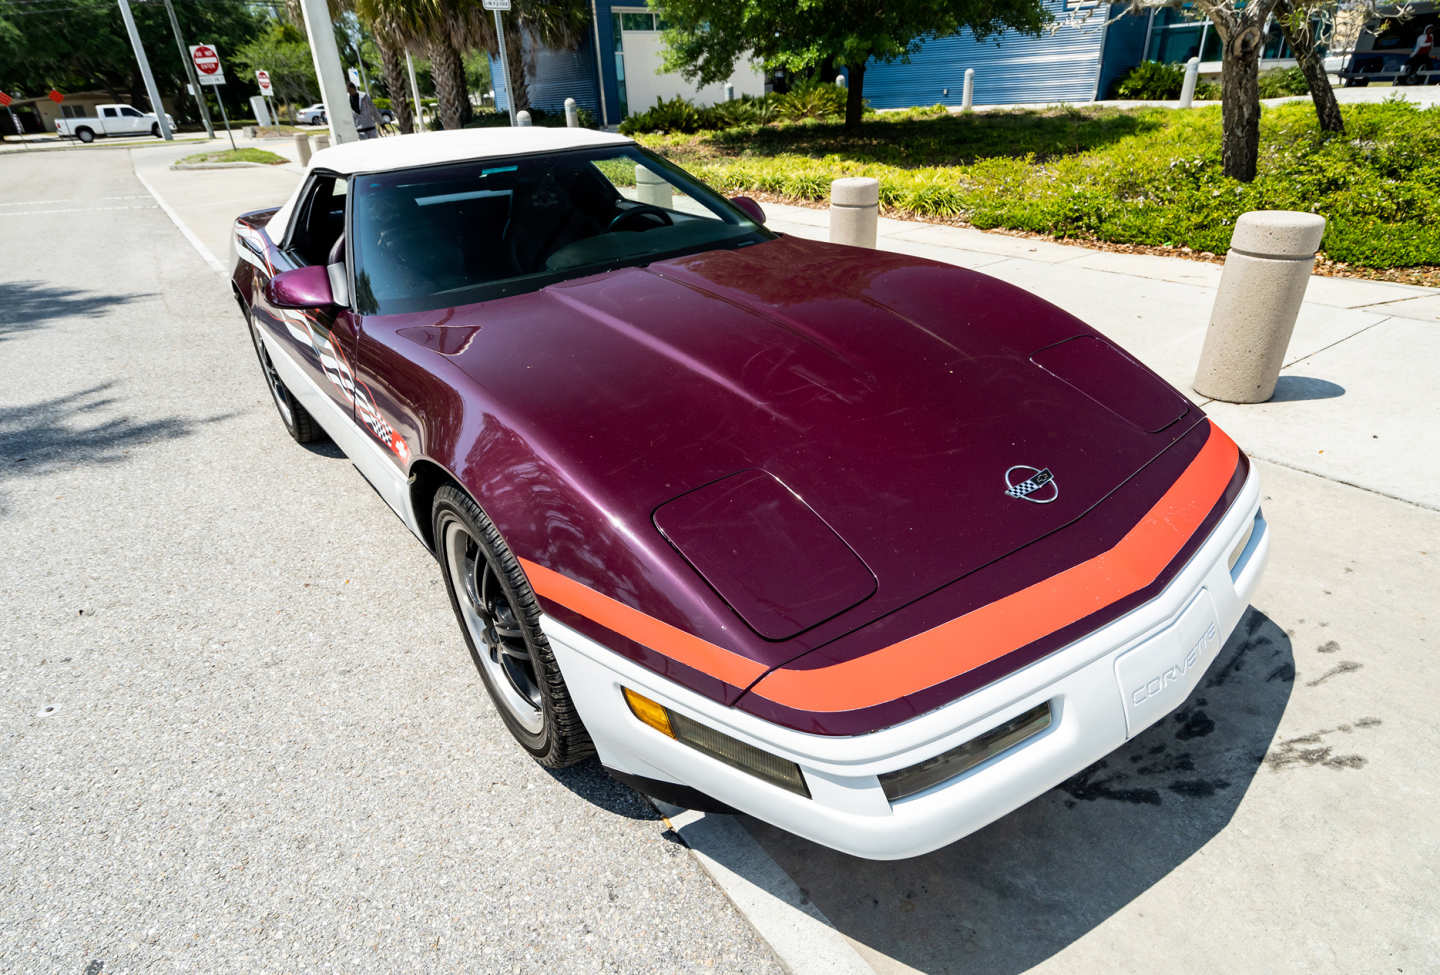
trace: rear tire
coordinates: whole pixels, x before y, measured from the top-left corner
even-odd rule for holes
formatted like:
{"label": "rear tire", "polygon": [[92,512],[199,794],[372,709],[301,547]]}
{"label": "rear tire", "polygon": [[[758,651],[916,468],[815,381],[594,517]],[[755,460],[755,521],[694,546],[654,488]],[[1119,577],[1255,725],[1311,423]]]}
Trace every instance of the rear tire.
{"label": "rear tire", "polygon": [[76,130],[75,135],[80,142],[87,144],[91,143],[95,140],[95,135],[91,129],[82,127]]}
{"label": "rear tire", "polygon": [[322,440],[326,435],[321,427],[289,391],[277,373],[252,316],[246,315],[253,344],[265,379],[283,424],[290,435],[297,443],[307,444]]}
{"label": "rear tire", "polygon": [[459,488],[449,484],[437,492],[432,510],[432,527],[447,591],[472,659],[499,714],[514,738],[544,767],[570,766],[594,754],[594,747],[580,719],[541,626],[539,604],[515,556],[478,505]]}

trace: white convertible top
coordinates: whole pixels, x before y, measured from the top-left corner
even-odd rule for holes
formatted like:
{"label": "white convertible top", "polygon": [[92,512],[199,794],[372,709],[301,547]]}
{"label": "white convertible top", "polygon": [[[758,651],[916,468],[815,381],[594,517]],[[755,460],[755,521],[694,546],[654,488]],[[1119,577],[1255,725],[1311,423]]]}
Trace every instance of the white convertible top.
{"label": "white convertible top", "polygon": [[[633,140],[617,134],[576,128],[519,127],[489,127],[424,133],[359,141],[323,149],[312,156],[306,172],[321,169],[347,176],[359,173],[373,173],[455,162],[601,146],[632,144]],[[289,222],[294,205],[305,182],[303,177],[290,197],[270,220],[270,236],[278,242]]]}

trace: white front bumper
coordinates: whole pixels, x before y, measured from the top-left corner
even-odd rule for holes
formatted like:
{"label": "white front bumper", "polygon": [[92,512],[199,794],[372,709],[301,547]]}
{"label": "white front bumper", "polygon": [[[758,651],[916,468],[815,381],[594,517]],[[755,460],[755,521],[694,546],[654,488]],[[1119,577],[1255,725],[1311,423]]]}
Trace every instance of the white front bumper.
{"label": "white front bumper", "polygon": [[[618,771],[689,786],[760,819],[837,850],[872,859],[897,859],[922,854],[956,841],[1036,797],[1096,761],[1177,707],[1193,690],[1245,610],[1268,555],[1270,535],[1259,513],[1259,484],[1253,467],[1238,500],[1183,569],[1157,598],[1047,657],[932,712],[867,735],[829,738],[788,729],[698,695],[617,654],[550,617],[543,623],[568,687],[604,764]],[[717,761],[638,722],[622,697],[622,684],[726,734],[798,764],[812,795],[804,798]],[[957,777],[892,804],[883,793],[877,775],[907,767],[955,747],[1048,700],[1053,722],[1045,731]],[[1227,558],[1253,524],[1255,533],[1232,571]]]}

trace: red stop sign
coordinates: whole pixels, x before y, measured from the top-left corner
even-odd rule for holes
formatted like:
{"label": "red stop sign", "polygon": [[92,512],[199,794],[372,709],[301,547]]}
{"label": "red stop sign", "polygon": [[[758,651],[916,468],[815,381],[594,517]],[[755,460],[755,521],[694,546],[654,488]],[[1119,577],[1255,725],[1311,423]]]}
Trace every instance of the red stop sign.
{"label": "red stop sign", "polygon": [[12,103],[12,98],[6,93],[0,90],[0,107],[7,107]]}
{"label": "red stop sign", "polygon": [[220,61],[214,48],[204,45],[198,45],[193,49],[192,54],[194,64],[198,72],[204,75],[214,75],[220,71]]}

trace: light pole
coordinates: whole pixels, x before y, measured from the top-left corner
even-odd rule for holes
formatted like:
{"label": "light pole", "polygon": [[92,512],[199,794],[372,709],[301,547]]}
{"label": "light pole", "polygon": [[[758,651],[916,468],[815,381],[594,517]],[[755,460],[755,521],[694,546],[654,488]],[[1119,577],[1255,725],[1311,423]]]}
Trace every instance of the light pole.
{"label": "light pole", "polygon": [[335,145],[358,141],[358,134],[345,87],[345,75],[342,67],[326,0],[302,0],[302,9],[318,82]]}
{"label": "light pole", "polygon": [[208,137],[214,139],[215,135],[206,104],[187,48],[184,43],[174,10],[172,0],[163,0],[177,45],[195,101],[197,102]]}
{"label": "light pole", "polygon": [[150,67],[129,4],[128,0],[118,0],[123,20],[135,54],[152,108],[156,115],[158,127],[165,141],[171,141],[173,137],[163,105],[160,99]]}

